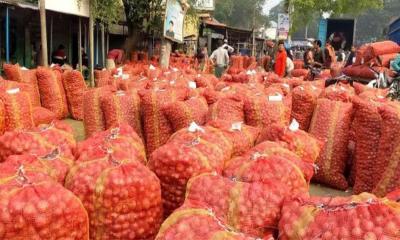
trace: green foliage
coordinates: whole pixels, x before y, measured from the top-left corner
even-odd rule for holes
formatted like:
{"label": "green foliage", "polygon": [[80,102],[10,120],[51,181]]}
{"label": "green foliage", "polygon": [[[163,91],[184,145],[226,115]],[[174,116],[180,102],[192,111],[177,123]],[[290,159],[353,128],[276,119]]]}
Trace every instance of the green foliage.
{"label": "green foliage", "polygon": [[340,16],[344,14],[358,15],[364,12],[369,9],[378,9],[383,7],[383,0],[338,0],[334,1],[330,0],[285,0],[285,5],[290,9],[294,9],[292,16],[293,30],[297,28],[305,25],[312,21],[316,16],[320,17],[324,13],[329,13],[333,16]]}
{"label": "green foliage", "polygon": [[239,0],[216,0],[215,18],[219,21],[234,27],[251,29],[254,27],[258,28],[267,25],[269,21],[267,16],[264,15],[263,11],[263,7],[265,3],[265,0],[245,0],[247,1]]}
{"label": "green foliage", "polygon": [[116,23],[121,20],[121,15],[123,12],[123,6],[121,2],[117,0],[109,1],[111,0],[89,0],[90,4],[91,12],[97,20],[106,25],[113,24],[111,23]]}

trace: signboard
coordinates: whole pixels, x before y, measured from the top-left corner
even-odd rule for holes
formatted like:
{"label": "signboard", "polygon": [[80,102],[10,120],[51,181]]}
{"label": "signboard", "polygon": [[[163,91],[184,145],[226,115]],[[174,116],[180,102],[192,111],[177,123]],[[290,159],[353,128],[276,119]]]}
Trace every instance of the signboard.
{"label": "signboard", "polygon": [[319,23],[318,39],[321,40],[322,46],[324,48],[326,43],[327,37],[328,20],[323,18],[322,18]]}
{"label": "signboard", "polygon": [[278,28],[277,26],[278,37],[279,39],[283,39],[285,40],[287,39],[289,35],[290,23],[289,15],[287,14],[278,14]]}
{"label": "signboard", "polygon": [[215,4],[214,0],[196,0],[194,4],[194,8],[198,10],[213,11],[215,10]]}
{"label": "signboard", "polygon": [[184,39],[184,20],[186,12],[183,9],[179,0],[167,0],[166,11],[164,22],[164,37],[173,41],[177,42],[182,43]]}
{"label": "signboard", "polygon": [[61,0],[63,1],[57,0],[45,0],[45,6],[46,10],[48,10],[62,13],[74,15],[84,17],[88,17],[90,16],[89,9],[89,0]]}

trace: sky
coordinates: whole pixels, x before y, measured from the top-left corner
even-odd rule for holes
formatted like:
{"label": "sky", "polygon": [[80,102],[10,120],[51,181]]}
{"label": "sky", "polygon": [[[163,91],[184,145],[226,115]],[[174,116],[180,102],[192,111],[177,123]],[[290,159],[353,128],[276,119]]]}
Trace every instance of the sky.
{"label": "sky", "polygon": [[266,0],[266,3],[264,7],[264,12],[268,14],[270,10],[281,2],[283,0]]}

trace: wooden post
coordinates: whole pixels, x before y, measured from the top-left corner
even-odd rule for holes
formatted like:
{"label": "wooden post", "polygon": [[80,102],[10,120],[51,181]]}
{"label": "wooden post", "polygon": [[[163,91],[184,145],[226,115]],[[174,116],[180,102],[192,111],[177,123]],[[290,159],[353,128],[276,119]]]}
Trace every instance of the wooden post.
{"label": "wooden post", "polygon": [[89,35],[90,61],[90,78],[91,86],[94,87],[95,87],[94,74],[94,47],[95,49],[94,40],[94,21],[93,10],[94,9],[90,8],[89,27]]}
{"label": "wooden post", "polygon": [[83,70],[82,63],[82,30],[81,17],[77,17],[79,18],[78,35],[78,63],[79,67],[78,67],[80,72],[84,71]]}
{"label": "wooden post", "polygon": [[47,39],[46,20],[46,13],[45,4],[45,0],[40,0],[39,4],[40,12],[41,33],[41,38],[42,52],[43,66],[48,67],[48,58]]}
{"label": "wooden post", "polygon": [[170,40],[163,38],[162,42],[160,58],[160,62],[161,68],[166,69],[169,67],[170,56],[172,48],[172,45]]}

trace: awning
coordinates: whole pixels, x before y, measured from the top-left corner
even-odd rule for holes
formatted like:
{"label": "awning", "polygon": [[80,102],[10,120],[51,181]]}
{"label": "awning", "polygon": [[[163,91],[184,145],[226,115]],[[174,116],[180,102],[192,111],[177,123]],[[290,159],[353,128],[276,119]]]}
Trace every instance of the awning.
{"label": "awning", "polygon": [[225,24],[221,23],[214,19],[207,19],[203,20],[203,22],[204,24],[216,27],[226,28],[228,26]]}
{"label": "awning", "polygon": [[45,0],[45,2],[46,10],[73,15],[84,17],[89,17],[90,15],[89,0],[61,0],[63,1],[57,0]]}
{"label": "awning", "polygon": [[38,10],[39,9],[37,4],[31,3],[25,2],[27,1],[17,0],[0,0],[0,4],[1,3],[7,4],[15,6],[22,8],[25,8],[34,10]]}

